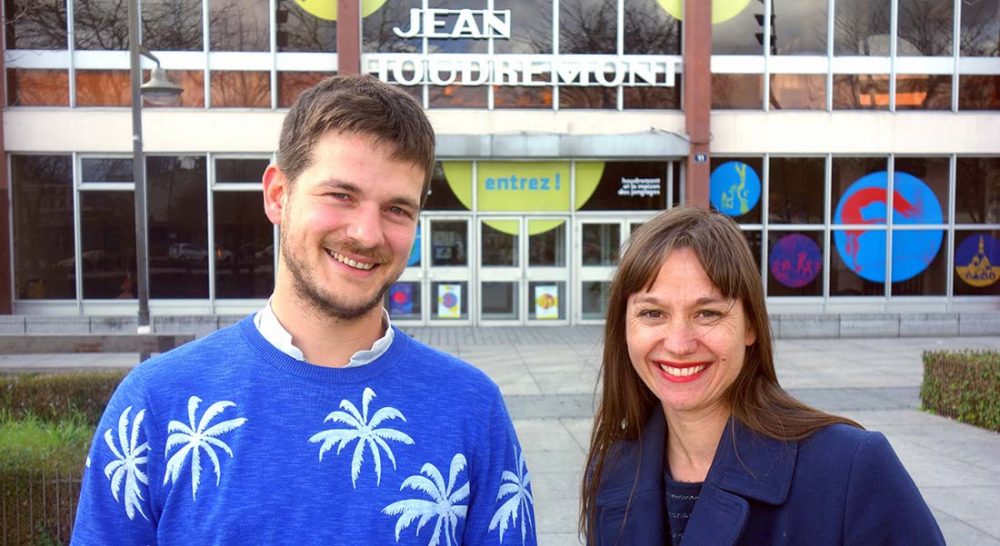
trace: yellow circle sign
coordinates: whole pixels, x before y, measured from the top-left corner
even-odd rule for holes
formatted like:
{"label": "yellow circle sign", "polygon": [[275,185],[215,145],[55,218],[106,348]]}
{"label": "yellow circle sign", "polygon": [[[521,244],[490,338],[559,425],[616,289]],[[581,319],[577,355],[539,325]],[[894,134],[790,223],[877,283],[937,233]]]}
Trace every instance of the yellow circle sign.
{"label": "yellow circle sign", "polygon": [[[727,21],[742,12],[749,4],[751,0],[712,0],[712,23],[715,24]],[[657,0],[658,4],[672,16],[679,20],[683,20],[683,0]]]}
{"label": "yellow circle sign", "polygon": [[[299,7],[315,17],[330,21],[336,21],[338,0],[295,0]],[[386,0],[361,0],[361,5],[362,17],[367,17],[379,9],[385,4]]]}

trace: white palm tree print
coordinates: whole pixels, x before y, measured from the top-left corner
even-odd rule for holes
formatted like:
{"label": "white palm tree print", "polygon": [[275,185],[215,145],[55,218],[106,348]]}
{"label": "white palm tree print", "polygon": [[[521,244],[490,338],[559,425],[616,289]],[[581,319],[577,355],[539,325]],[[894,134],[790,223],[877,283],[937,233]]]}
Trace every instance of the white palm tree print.
{"label": "white palm tree print", "polygon": [[323,420],[346,425],[350,428],[329,429],[315,434],[308,439],[310,443],[322,442],[319,452],[319,460],[322,461],[323,455],[336,444],[338,454],[353,441],[358,441],[353,454],[351,465],[352,486],[356,488],[356,481],[360,474],[365,448],[369,448],[373,458],[376,476],[376,484],[380,486],[381,470],[381,451],[384,450],[394,469],[396,468],[396,459],[386,440],[390,440],[411,446],[414,442],[410,436],[398,430],[378,427],[388,420],[397,419],[407,422],[402,413],[396,409],[388,406],[380,408],[369,418],[369,406],[376,393],[369,387],[365,387],[362,396],[362,408],[360,412],[353,403],[345,399],[341,401],[339,406],[342,411],[333,411]]}
{"label": "white palm tree print", "polygon": [[216,478],[216,486],[220,483],[221,475],[220,462],[214,448],[221,449],[232,458],[234,455],[228,444],[216,438],[243,425],[248,419],[242,418],[230,419],[209,427],[210,422],[227,408],[237,406],[233,401],[217,401],[208,407],[196,425],[196,411],[202,400],[196,396],[190,396],[188,403],[189,425],[173,419],[168,425],[168,436],[165,448],[165,456],[169,455],[172,448],[185,444],[168,459],[163,485],[171,481],[176,483],[189,454],[191,454],[191,477],[192,497],[195,501],[201,477],[201,456],[202,450],[213,465]]}
{"label": "white palm tree print", "polygon": [[110,481],[111,492],[115,500],[119,502],[119,494],[124,480],[124,506],[129,519],[134,520],[136,512],[148,520],[142,509],[143,498],[139,484],[148,485],[148,478],[141,466],[147,465],[149,446],[148,442],[137,443],[146,410],[141,410],[136,414],[130,428],[129,415],[133,408],[129,405],[121,414],[118,421],[117,445],[111,427],[105,431],[104,440],[115,458],[104,467],[104,474]]}
{"label": "white palm tree print", "polygon": [[516,445],[514,451],[517,462],[517,472],[506,471],[502,472],[502,482],[497,497],[497,503],[505,497],[509,497],[498,509],[492,518],[489,525],[489,531],[499,528],[500,542],[502,544],[505,531],[510,527],[516,527],[519,515],[522,521],[521,528],[522,544],[525,544],[528,528],[533,527],[531,516],[533,504],[533,499],[530,489],[531,480],[523,451],[518,454]]}
{"label": "white palm tree print", "polygon": [[401,531],[405,529],[415,520],[419,519],[416,530],[417,536],[423,527],[432,518],[437,518],[433,534],[428,546],[439,546],[443,535],[446,546],[457,546],[459,542],[455,535],[459,518],[466,518],[468,504],[458,504],[469,499],[470,487],[468,481],[460,487],[456,488],[456,479],[466,466],[466,458],[459,452],[453,458],[450,466],[448,483],[446,485],[440,471],[433,465],[429,463],[424,464],[419,474],[411,476],[402,483],[400,490],[408,488],[425,493],[430,499],[409,499],[396,502],[385,507],[382,512],[391,516],[398,515],[395,530],[395,537],[398,544]]}

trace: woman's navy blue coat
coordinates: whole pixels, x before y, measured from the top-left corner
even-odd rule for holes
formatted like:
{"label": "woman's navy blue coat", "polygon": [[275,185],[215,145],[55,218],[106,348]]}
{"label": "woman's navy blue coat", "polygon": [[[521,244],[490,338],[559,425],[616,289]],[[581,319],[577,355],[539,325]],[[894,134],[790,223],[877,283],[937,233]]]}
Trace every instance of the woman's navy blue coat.
{"label": "woman's navy blue coat", "polygon": [[[917,488],[883,435],[844,425],[828,426],[802,441],[783,442],[758,435],[733,419],[725,430],[685,532],[683,546],[770,545],[936,545],[945,543],[939,528]],[[596,533],[597,544],[632,546],[669,544],[665,503],[663,468],[666,427],[662,411],[655,410],[640,440],[615,444],[609,454],[597,498]]]}

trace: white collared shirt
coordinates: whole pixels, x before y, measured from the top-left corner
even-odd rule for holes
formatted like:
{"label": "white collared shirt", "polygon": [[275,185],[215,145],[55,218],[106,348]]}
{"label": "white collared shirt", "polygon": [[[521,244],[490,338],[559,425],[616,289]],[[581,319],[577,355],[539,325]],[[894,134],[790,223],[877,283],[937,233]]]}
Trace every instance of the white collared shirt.
{"label": "white collared shirt", "polygon": [[[293,344],[291,335],[281,324],[274,313],[269,299],[264,308],[257,312],[254,318],[254,324],[265,340],[284,353],[299,361],[305,361],[305,357],[300,349]],[[384,354],[393,342],[394,334],[388,313],[383,306],[382,311],[382,320],[385,331],[383,336],[375,341],[371,349],[358,351],[351,358],[345,367],[356,367],[368,364]]]}

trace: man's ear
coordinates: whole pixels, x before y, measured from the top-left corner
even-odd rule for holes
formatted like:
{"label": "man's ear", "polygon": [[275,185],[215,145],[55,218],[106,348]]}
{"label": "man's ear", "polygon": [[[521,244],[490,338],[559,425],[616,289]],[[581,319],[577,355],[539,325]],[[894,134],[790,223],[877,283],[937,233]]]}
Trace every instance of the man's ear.
{"label": "man's ear", "polygon": [[276,164],[272,163],[267,168],[262,178],[263,188],[264,211],[268,219],[274,224],[280,226],[284,208],[286,204],[290,189],[288,180],[286,175]]}

